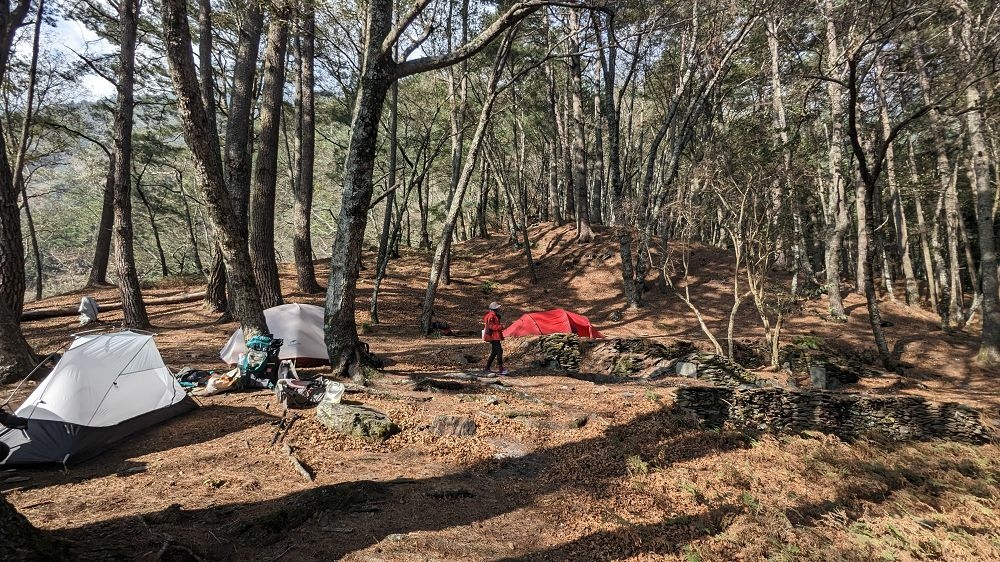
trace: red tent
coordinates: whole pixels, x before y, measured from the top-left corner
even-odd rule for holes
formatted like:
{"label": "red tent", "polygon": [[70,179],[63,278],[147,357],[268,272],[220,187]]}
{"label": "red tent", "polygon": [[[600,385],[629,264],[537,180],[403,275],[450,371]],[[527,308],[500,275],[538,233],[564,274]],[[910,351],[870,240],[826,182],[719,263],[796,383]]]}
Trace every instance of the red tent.
{"label": "red tent", "polygon": [[504,330],[504,337],[513,337],[552,334],[553,333],[573,333],[583,337],[598,339],[605,337],[598,330],[593,327],[587,317],[561,309],[556,309],[542,312],[530,312],[523,315]]}

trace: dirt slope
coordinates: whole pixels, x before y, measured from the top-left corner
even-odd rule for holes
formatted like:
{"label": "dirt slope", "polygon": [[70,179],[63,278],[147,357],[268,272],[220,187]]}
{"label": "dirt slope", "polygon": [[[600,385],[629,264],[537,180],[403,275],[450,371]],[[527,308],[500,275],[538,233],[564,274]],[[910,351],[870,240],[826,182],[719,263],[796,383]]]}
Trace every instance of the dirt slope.
{"label": "dirt slope", "polygon": [[[528,283],[522,252],[499,237],[456,244],[452,285],[440,290],[435,315],[468,336],[423,339],[415,328],[429,267],[427,256],[413,252],[390,264],[377,327],[366,324],[372,268],[363,271],[357,317],[373,350],[396,361],[375,383],[383,395],[349,394],[347,399],[386,411],[403,431],[377,446],[328,433],[306,409],[284,439],[317,474],[313,483],[295,473],[280,447],[271,445],[281,413],[267,392],[208,397],[198,411],[125,442],[99,458],[64,472],[20,471],[31,480],[8,483],[0,473],[0,490],[36,526],[78,543],[79,557],[87,559],[376,560],[745,560],[1000,559],[1000,541],[994,519],[1000,496],[1000,452],[996,445],[842,443],[826,436],[775,437],[701,431],[671,405],[667,383],[596,383],[521,368],[499,388],[479,386],[440,391],[416,383],[425,377],[468,368],[462,355],[484,358],[486,345],[477,339],[482,311],[491,299],[505,302],[507,322],[530,310],[564,307],[585,314],[608,336],[644,336],[705,342],[692,313],[675,295],[649,291],[645,309],[622,312],[618,260],[609,231],[600,230],[593,244],[575,245],[571,227],[540,226],[532,233],[540,283]],[[975,334],[942,335],[931,313],[885,302],[889,341],[913,367],[904,375],[862,380],[858,391],[921,394],[973,403],[995,419],[999,403],[988,373],[974,367]],[[217,353],[236,325],[220,324],[197,303],[151,308],[159,346],[170,367],[220,368]],[[809,302],[786,324],[785,341],[808,335],[845,352],[869,346],[863,298],[848,295],[849,323],[823,321],[824,299]],[[719,336],[731,305],[730,262],[725,252],[697,247],[691,256],[692,297]],[[75,330],[73,317],[26,323],[24,332],[40,352],[56,352]],[[473,437],[434,437],[426,429],[439,414],[466,415],[479,425]],[[761,337],[751,306],[739,317],[739,339]],[[284,269],[287,300],[321,304],[322,295],[295,295],[291,270]],[[76,304],[82,292],[31,303],[28,308]],[[180,283],[147,291],[149,296],[180,294],[196,288]],[[115,300],[114,288],[92,293],[100,300]],[[102,319],[113,324],[119,312]]]}

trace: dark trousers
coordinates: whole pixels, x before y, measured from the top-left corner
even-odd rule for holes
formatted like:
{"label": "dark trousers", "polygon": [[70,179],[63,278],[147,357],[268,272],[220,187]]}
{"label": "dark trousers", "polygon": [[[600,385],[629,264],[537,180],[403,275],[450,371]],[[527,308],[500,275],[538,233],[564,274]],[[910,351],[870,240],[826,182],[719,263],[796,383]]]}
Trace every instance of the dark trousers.
{"label": "dark trousers", "polygon": [[498,361],[499,370],[503,370],[503,353],[501,341],[491,341],[491,353],[487,362],[485,369],[489,370],[496,358]]}

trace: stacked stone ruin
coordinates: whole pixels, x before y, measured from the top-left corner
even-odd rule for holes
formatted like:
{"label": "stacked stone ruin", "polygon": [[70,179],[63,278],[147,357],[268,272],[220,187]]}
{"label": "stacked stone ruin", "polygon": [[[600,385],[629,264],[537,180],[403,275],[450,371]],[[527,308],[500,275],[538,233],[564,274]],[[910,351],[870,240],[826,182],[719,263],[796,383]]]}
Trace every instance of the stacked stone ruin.
{"label": "stacked stone ruin", "polygon": [[539,338],[538,343],[545,360],[547,367],[565,370],[572,372],[580,372],[581,359],[580,338],[574,334],[553,334]]}
{"label": "stacked stone ruin", "polygon": [[683,361],[698,366],[695,378],[711,383],[716,386],[732,388],[754,388],[766,385],[767,381],[760,378],[738,364],[724,357],[709,352],[697,352],[684,357]]}
{"label": "stacked stone ruin", "polygon": [[810,430],[833,434],[845,440],[853,440],[865,436],[876,436],[895,441],[926,440],[938,438],[977,444],[991,442],[990,432],[981,421],[979,412],[958,403],[933,403],[919,397],[868,396],[827,391],[793,391],[777,388],[755,388],[703,387],[680,387],[676,392],[676,404],[695,413],[707,427],[718,428],[725,425],[736,429],[769,432],[798,432]]}

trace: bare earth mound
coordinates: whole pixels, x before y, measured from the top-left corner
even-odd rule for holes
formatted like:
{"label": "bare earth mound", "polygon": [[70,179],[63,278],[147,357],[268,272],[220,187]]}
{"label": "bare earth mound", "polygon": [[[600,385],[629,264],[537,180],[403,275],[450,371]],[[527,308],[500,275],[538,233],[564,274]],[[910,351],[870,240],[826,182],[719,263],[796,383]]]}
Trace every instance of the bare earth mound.
{"label": "bare earth mound", "polygon": [[[996,444],[976,446],[936,440],[916,444],[865,440],[848,443],[816,431],[779,436],[702,428],[693,417],[671,404],[676,378],[639,377],[613,354],[594,356],[607,372],[571,375],[521,362],[498,384],[445,377],[450,372],[481,369],[487,346],[478,339],[482,312],[489,300],[504,301],[507,323],[526,311],[561,307],[586,315],[607,336],[707,348],[694,316],[675,295],[647,292],[648,306],[635,312],[621,310],[618,261],[610,231],[600,230],[593,244],[574,244],[572,227],[541,226],[532,231],[540,283],[527,283],[521,251],[500,237],[456,244],[452,284],[439,292],[436,319],[449,322],[461,336],[422,338],[416,328],[430,257],[412,252],[390,264],[380,307],[381,325],[370,327],[365,311],[357,319],[374,351],[395,361],[367,393],[348,393],[344,400],[384,411],[402,431],[378,444],[333,434],[305,409],[284,436],[278,433],[282,412],[268,392],[237,393],[204,399],[199,410],[131,439],[98,458],[67,470],[0,472],[0,490],[35,526],[74,543],[74,558],[142,560],[764,560],[1000,560],[1000,535],[996,523],[1000,499],[1000,450]],[[976,334],[941,334],[932,313],[884,302],[890,344],[911,367],[902,375],[865,376],[846,390],[870,394],[905,395],[960,402],[979,409],[988,424],[997,418],[1000,402],[993,378],[973,364]],[[216,317],[195,303],[152,306],[150,313],[166,363],[172,367],[223,368],[216,355],[236,324],[214,324]],[[824,321],[825,299],[809,301],[785,324],[784,343],[804,338],[843,358],[863,362],[870,338],[862,297],[852,294],[844,300],[851,317],[846,324]],[[696,248],[692,256],[692,297],[720,336],[731,304],[729,257],[718,249]],[[57,352],[75,330],[73,317],[26,322],[25,333],[40,353]],[[430,429],[437,416],[463,416],[477,426],[472,436],[436,436]],[[760,343],[760,330],[751,307],[745,307],[736,334],[751,347]],[[294,294],[292,271],[284,271],[286,300],[321,304],[322,296]],[[146,291],[147,298],[185,294],[199,287],[180,283]],[[76,305],[82,292],[31,303],[28,309]],[[283,445],[316,474],[310,482],[295,471]],[[367,311],[372,267],[359,288],[358,310]],[[116,301],[114,288],[91,293],[100,301]],[[110,325],[121,318],[112,311],[101,318]],[[759,375],[779,380],[784,374],[764,372]]]}

